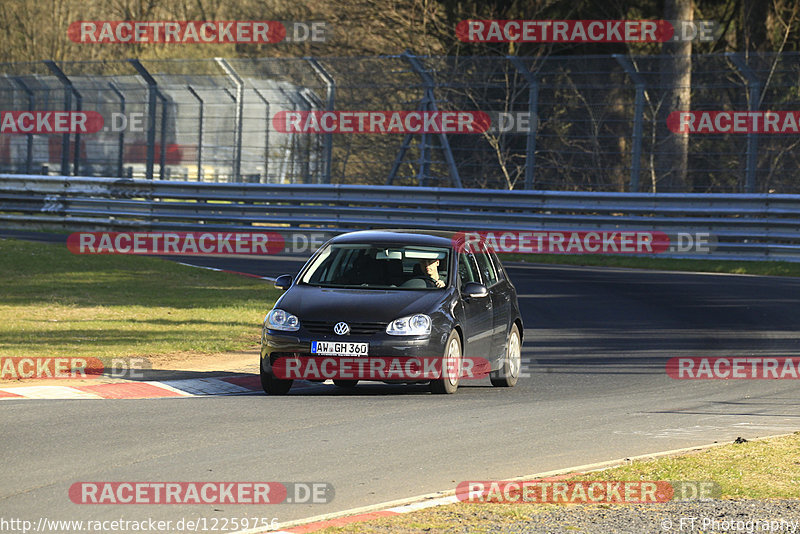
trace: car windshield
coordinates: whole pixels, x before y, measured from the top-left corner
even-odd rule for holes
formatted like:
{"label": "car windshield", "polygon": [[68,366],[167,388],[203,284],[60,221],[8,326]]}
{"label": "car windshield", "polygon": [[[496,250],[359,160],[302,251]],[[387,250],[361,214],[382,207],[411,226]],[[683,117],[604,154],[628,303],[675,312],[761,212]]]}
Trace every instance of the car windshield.
{"label": "car windshield", "polygon": [[323,287],[337,287],[379,289],[424,290],[444,288],[448,283],[449,249],[420,246],[407,246],[368,244],[333,244],[325,247],[314,260],[301,279],[301,283]]}

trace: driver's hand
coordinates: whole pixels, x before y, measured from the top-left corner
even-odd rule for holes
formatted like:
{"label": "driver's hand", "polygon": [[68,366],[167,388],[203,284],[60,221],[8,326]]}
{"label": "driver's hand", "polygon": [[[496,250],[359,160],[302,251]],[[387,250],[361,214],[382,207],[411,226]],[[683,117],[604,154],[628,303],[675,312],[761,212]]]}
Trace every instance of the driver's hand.
{"label": "driver's hand", "polygon": [[436,286],[440,288],[445,287],[445,283],[444,281],[440,279],[437,279],[435,280]]}

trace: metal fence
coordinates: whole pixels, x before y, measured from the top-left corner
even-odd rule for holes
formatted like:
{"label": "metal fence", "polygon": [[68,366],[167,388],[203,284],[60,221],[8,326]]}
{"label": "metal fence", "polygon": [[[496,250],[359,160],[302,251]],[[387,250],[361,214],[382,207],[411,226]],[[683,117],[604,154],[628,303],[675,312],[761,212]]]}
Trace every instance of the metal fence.
{"label": "metal fence", "polygon": [[[14,63],[0,65],[0,110],[92,110],[101,112],[110,126],[115,117],[140,115],[141,130],[103,131],[89,135],[0,135],[0,172],[147,178],[222,182],[380,184],[478,188],[626,192],[800,192],[795,174],[800,165],[797,135],[735,134],[689,136],[686,178],[677,185],[665,178],[663,162],[675,156],[664,118],[671,109],[664,56],[424,57],[407,55],[355,58],[291,58]],[[800,53],[691,56],[691,110],[800,110]],[[530,114],[532,128],[472,135],[324,134],[287,134],[276,131],[273,120],[280,111],[343,110],[422,110],[428,109]]]}
{"label": "metal fence", "polygon": [[[163,231],[259,231],[320,230],[333,233],[367,228],[412,228],[454,230],[610,230],[660,231],[668,234],[708,232],[716,243],[714,250],[691,257],[733,259],[764,259],[800,261],[800,195],[762,194],[671,194],[485,190],[404,186],[214,183],[129,179],[87,178],[0,174],[0,224],[6,227],[57,228],[70,230]],[[662,255],[682,257],[680,250]]]}

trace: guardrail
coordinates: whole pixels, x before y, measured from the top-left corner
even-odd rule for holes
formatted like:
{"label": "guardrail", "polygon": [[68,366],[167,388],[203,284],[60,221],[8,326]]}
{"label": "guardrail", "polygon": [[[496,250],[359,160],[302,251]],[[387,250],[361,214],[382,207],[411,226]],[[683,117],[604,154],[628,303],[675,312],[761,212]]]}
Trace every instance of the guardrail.
{"label": "guardrail", "polygon": [[347,185],[214,183],[30,175],[0,174],[0,223],[6,226],[92,230],[142,231],[183,230],[275,230],[322,229],[332,232],[381,227],[456,230],[656,230],[668,233],[710,232],[718,241],[715,251],[698,257],[729,259],[764,259],[800,261],[800,195],[774,194],[671,194],[534,191]]}

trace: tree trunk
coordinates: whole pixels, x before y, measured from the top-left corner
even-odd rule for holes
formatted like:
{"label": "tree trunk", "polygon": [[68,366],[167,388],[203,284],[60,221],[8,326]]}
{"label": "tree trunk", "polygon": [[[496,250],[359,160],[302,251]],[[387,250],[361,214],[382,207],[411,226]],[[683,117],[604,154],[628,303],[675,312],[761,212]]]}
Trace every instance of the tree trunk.
{"label": "tree trunk", "polygon": [[[691,105],[691,58],[692,46],[691,41],[674,40],[663,44],[662,52],[665,56],[661,62],[661,82],[663,101],[660,110],[658,124],[660,142],[656,149],[656,166],[658,178],[658,190],[666,192],[685,192],[691,189],[687,178],[689,134],[675,134],[669,131],[666,125],[667,116],[674,111],[689,110]],[[693,20],[693,9],[692,0],[665,0],[664,20],[681,22]],[[681,29],[679,25],[675,24],[676,35],[680,35]]]}

